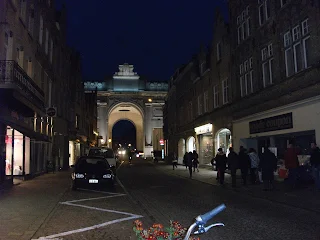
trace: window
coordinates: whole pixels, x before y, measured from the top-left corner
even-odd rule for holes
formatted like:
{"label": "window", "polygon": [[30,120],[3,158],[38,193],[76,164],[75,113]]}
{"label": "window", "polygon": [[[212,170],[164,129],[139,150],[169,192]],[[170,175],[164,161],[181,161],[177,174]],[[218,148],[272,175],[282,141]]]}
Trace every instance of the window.
{"label": "window", "polygon": [[217,43],[217,61],[221,60],[222,55],[221,50],[221,43],[219,43],[221,42]]}
{"label": "window", "polygon": [[222,83],[223,99],[223,104],[227,104],[228,102],[228,83],[227,79],[225,80],[223,80]]}
{"label": "window", "polygon": [[262,66],[263,82],[263,86],[265,87],[272,84],[273,82],[273,49],[272,44],[269,44],[268,46],[262,49]]}
{"label": "window", "polygon": [[54,44],[53,46],[53,41],[54,40],[50,39],[50,53],[49,57],[50,59],[50,63],[54,62],[53,61],[53,50]]}
{"label": "window", "polygon": [[258,0],[259,6],[258,8],[259,12],[259,21],[260,25],[263,25],[270,17],[270,8],[268,0]]}
{"label": "window", "polygon": [[30,78],[33,78],[33,70],[32,61],[30,57],[28,60],[27,71],[27,73]]}
{"label": "window", "polygon": [[249,6],[247,6],[245,10],[243,10],[241,14],[237,17],[237,26],[238,36],[238,44],[242,43],[241,42],[249,37],[251,32],[250,27],[251,27],[249,13]]}
{"label": "window", "polygon": [[23,66],[24,60],[24,51],[22,46],[19,48],[17,48],[17,62],[21,68],[25,67]]}
{"label": "window", "polygon": [[40,20],[39,33],[39,42],[41,46],[43,42],[43,26],[44,28],[43,23],[43,18],[44,17],[40,16]]}
{"label": "window", "polygon": [[197,99],[198,101],[198,115],[201,115],[202,113],[202,106],[201,95],[199,95]]}
{"label": "window", "polygon": [[208,91],[205,91],[204,94],[204,112],[208,112],[208,104],[209,106],[208,97]]}
{"label": "window", "polygon": [[193,119],[193,105],[191,100],[189,103],[189,120],[192,121]]}
{"label": "window", "polygon": [[280,0],[281,4],[281,8],[282,7],[287,3],[287,0]]}
{"label": "window", "polygon": [[20,0],[20,15],[22,20],[25,21],[26,19],[26,11],[27,5],[26,0]]}
{"label": "window", "polygon": [[30,12],[28,22],[28,30],[31,36],[33,36],[34,26],[34,9],[31,9]]}
{"label": "window", "polygon": [[200,68],[201,74],[205,74],[204,73],[206,69],[206,62],[202,62]]}
{"label": "window", "polygon": [[217,108],[219,105],[219,98],[218,85],[215,85],[213,88],[214,103],[214,108]]}
{"label": "window", "polygon": [[283,42],[285,50],[285,56],[286,76],[288,77],[309,67],[311,62],[310,53],[311,46],[310,45],[310,39],[309,30],[308,19],[305,19],[300,25],[296,25],[291,31],[284,33],[283,38],[284,38]]}
{"label": "window", "polygon": [[[245,60],[243,64],[240,64],[240,69],[242,68],[243,69],[240,74],[240,85],[241,97],[243,97],[253,92],[253,59],[251,56],[249,59]],[[244,66],[244,69],[241,67],[242,66]]]}
{"label": "window", "polygon": [[48,54],[49,40],[49,32],[47,28],[46,30],[46,34],[45,38],[46,36],[45,43],[45,53]]}

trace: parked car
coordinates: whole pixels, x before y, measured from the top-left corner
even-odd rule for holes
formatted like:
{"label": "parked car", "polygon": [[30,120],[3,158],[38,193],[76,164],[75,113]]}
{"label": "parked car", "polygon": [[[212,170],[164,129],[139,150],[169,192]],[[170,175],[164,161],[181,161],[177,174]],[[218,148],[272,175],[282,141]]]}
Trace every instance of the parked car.
{"label": "parked car", "polygon": [[74,166],[71,166],[75,168],[72,173],[72,189],[75,190],[80,187],[88,188],[95,187],[113,187],[115,179],[114,173],[111,168],[110,164],[108,163],[107,159],[101,156],[83,156],[85,157],[80,157]]}
{"label": "parked car", "polygon": [[106,158],[112,169],[113,167],[114,169],[114,173],[119,163],[118,159],[115,154],[113,150],[114,149],[103,147],[94,147],[89,149],[88,156],[102,156]]}

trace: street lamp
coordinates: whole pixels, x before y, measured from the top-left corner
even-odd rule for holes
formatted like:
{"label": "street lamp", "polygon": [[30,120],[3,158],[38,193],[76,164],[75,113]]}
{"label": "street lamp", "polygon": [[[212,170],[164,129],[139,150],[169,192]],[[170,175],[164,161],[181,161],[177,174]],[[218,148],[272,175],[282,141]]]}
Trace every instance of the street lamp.
{"label": "street lamp", "polygon": [[148,102],[152,102],[152,99],[150,98],[149,97]]}

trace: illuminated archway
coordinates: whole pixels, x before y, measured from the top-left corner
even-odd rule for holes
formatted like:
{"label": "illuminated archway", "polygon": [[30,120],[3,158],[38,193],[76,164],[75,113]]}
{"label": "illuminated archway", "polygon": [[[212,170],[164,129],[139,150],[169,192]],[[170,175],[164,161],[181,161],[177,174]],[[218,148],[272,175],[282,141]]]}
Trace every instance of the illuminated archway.
{"label": "illuminated archway", "polygon": [[216,147],[215,151],[216,153],[218,148],[222,148],[224,152],[228,155],[229,153],[229,147],[232,147],[232,140],[231,131],[229,129],[225,128],[221,129],[216,133]]}
{"label": "illuminated archway", "polygon": [[182,164],[183,162],[183,157],[186,151],[185,148],[185,139],[181,138],[178,143],[178,163]]}
{"label": "illuminated archway", "polygon": [[[121,120],[125,120],[129,121],[135,126],[136,130],[136,146],[137,150],[144,150],[144,126],[143,128],[144,124],[143,120],[144,118],[143,110],[137,105],[133,103],[127,102],[123,102],[121,103],[115,104],[110,110],[108,114],[108,138],[112,140],[112,130],[115,124]],[[110,146],[113,145],[112,142],[108,145]]]}
{"label": "illuminated archway", "polygon": [[196,142],[194,137],[192,136],[188,138],[187,141],[187,151],[190,152],[190,151],[193,152],[193,150],[196,150]]}

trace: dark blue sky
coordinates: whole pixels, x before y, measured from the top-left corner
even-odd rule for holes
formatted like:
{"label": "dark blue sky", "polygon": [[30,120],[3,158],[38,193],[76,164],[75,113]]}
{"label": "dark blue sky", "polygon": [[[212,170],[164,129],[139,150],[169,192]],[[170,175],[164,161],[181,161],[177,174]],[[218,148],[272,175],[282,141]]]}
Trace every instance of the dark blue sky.
{"label": "dark blue sky", "polygon": [[[80,51],[83,59],[84,80],[102,80],[104,76],[112,75],[118,69],[118,65],[127,62],[134,65],[139,75],[147,77],[151,80],[168,81],[174,70],[182,64],[188,62],[193,54],[198,52],[201,44],[208,45],[212,39],[214,16],[216,5],[225,8],[225,0],[171,0],[153,1],[139,0],[135,1],[129,0],[66,0],[66,5],[68,12],[68,44]],[[57,0],[58,6],[65,0]]]}

